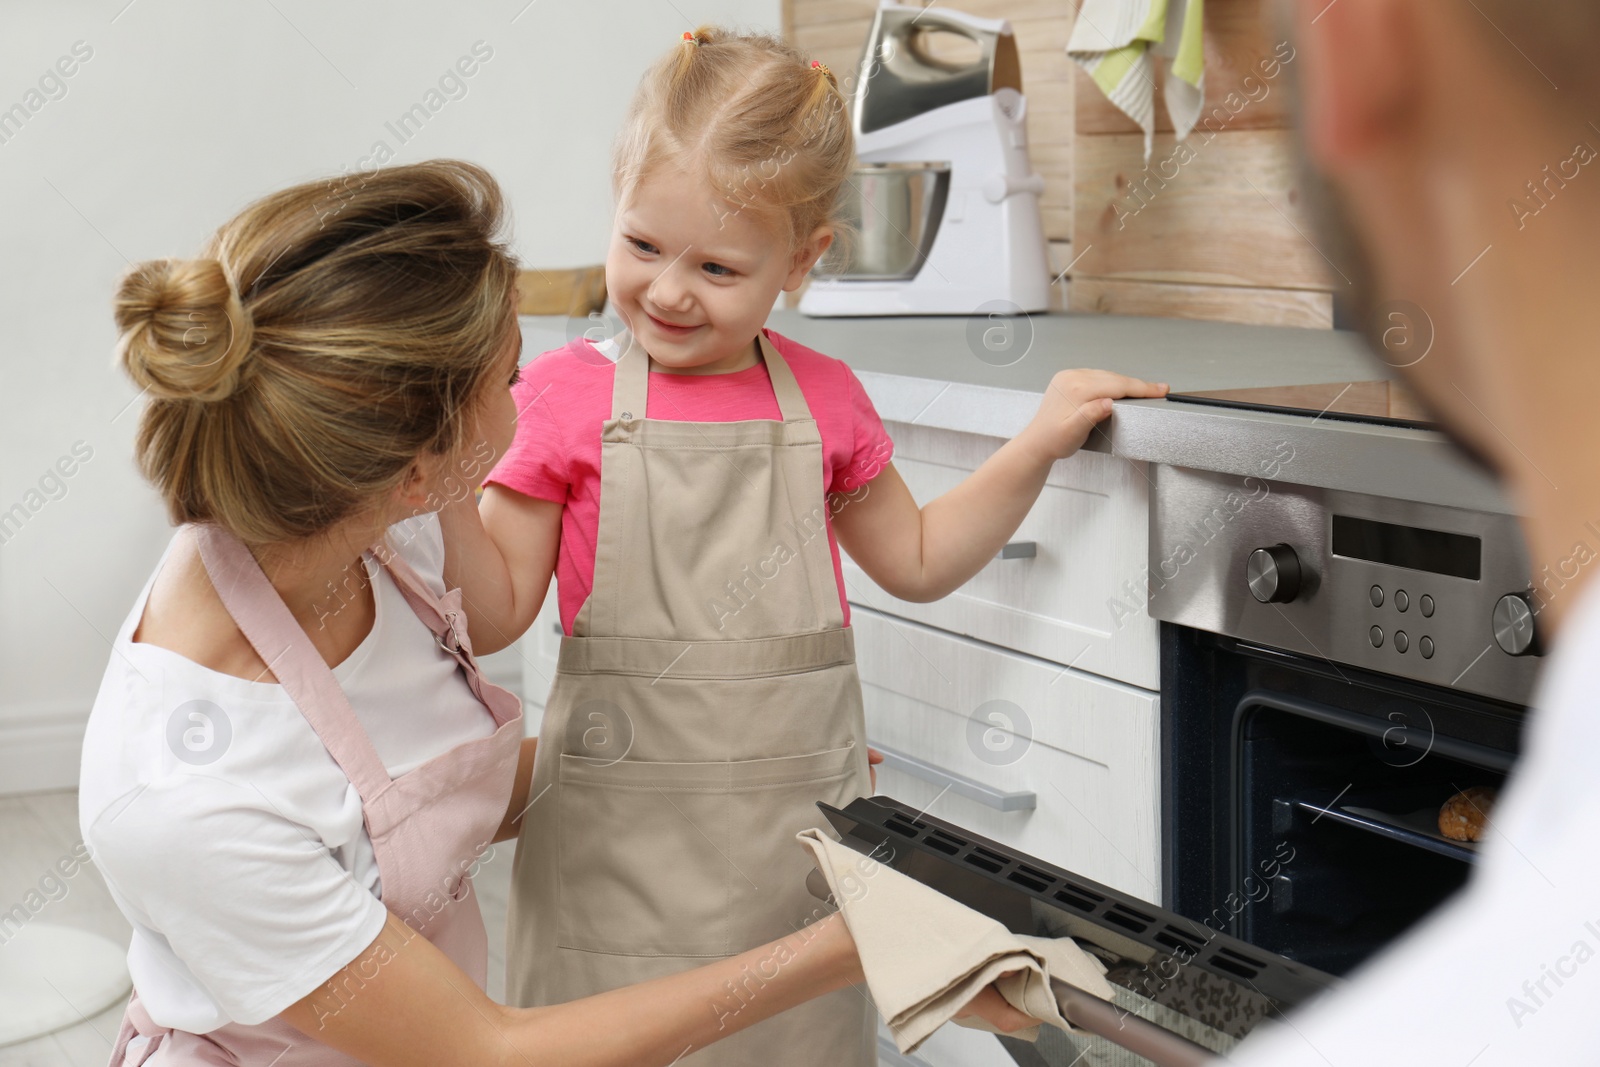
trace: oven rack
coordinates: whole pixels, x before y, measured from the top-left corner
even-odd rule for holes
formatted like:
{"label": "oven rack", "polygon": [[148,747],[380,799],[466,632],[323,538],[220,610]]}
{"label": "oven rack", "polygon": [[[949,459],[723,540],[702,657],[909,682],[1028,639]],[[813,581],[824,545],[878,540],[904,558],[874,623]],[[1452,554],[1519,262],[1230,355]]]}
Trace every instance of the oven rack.
{"label": "oven rack", "polygon": [[1382,797],[1366,798],[1356,797],[1339,804],[1326,807],[1308,800],[1296,800],[1293,807],[1318,819],[1325,817],[1337,823],[1444,856],[1470,863],[1476,861],[1478,849],[1476,844],[1448,839],[1436,830],[1437,805],[1425,806],[1402,812],[1383,810],[1389,807],[1413,807],[1406,804],[1385,804]]}

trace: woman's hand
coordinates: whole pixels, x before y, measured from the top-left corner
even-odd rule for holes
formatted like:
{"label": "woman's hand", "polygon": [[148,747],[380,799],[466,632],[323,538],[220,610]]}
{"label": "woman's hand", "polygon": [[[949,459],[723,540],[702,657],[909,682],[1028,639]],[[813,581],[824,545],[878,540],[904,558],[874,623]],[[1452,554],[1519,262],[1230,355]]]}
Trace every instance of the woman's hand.
{"label": "woman's hand", "polygon": [[1084,444],[1093,427],[1110,415],[1113,400],[1126,397],[1149,398],[1165,396],[1169,387],[1164,383],[1154,383],[1104,370],[1069,370],[1054,374],[1036,416],[1019,436],[1043,461],[1050,462],[1071,455]]}
{"label": "woman's hand", "polygon": [[869,773],[872,792],[876,794],[876,777],[875,766],[883,762],[884,758],[883,753],[868,746],[867,751],[869,766]]}
{"label": "woman's hand", "polygon": [[[979,1017],[1002,1032],[1009,1033],[1029,1028],[1042,1022],[1012,1007],[999,992],[993,983],[983,988],[956,1014],[956,1018]],[[1009,974],[1020,973],[1013,971],[999,977],[1005,977]]]}

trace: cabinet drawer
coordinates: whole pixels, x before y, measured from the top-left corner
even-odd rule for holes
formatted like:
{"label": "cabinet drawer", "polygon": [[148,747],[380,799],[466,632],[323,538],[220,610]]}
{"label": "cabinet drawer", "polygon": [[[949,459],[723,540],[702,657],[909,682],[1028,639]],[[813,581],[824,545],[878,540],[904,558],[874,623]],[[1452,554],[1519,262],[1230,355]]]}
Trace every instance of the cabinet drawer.
{"label": "cabinet drawer", "polygon": [[[1034,556],[993,560],[961,588],[939,602],[920,604],[899,600],[884,592],[851,561],[845,560],[847,591],[850,601],[1145,688],[1158,689],[1158,629],[1146,608],[1149,485],[1145,465],[1103,454],[1080,452],[1055,464],[1040,496],[1012,540],[1035,544]],[[1004,442],[998,439],[891,422],[888,427],[896,447],[894,464],[919,504],[926,504],[963,480]]]}
{"label": "cabinet drawer", "polygon": [[1036,795],[1035,809],[1004,811],[903,771],[878,768],[878,790],[954,824],[1140,898],[1159,903],[1158,695],[908,622],[862,608],[853,616],[869,739],[937,768],[1006,793],[1030,791]]}

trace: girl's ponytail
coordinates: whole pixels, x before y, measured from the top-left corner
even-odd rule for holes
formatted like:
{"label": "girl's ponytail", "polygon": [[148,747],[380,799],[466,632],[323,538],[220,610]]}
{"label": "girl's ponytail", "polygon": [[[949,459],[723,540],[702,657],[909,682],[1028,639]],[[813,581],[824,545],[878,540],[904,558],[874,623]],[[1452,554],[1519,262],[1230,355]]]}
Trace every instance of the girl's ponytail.
{"label": "girl's ponytail", "polygon": [[709,27],[703,26],[694,31],[684,31],[682,38],[682,42],[676,52],[676,59],[671,74],[671,83],[674,88],[688,75],[694,64],[696,53],[701,46],[710,42],[711,31]]}

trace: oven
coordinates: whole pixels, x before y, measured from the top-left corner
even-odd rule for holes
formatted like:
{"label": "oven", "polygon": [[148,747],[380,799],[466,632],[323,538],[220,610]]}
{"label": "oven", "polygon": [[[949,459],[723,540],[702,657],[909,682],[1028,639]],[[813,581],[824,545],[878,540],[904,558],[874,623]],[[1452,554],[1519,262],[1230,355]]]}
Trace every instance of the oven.
{"label": "oven", "polygon": [[1023,933],[1071,936],[1107,964],[1116,995],[1114,1028],[1060,989],[1067,1016],[1086,1030],[1072,1037],[1047,1028],[1036,1046],[1001,1038],[1015,1062],[1032,1066],[1188,1064],[1221,1052],[1320,994],[1461,887],[1471,872],[1477,845],[1440,833],[1439,807],[1464,789],[1501,786],[1515,761],[1540,651],[1534,591],[1520,531],[1512,516],[1153,464],[1148,572],[1142,593],[1161,628],[1160,752],[1162,905],[1129,896],[880,795],[826,813],[847,842]]}
{"label": "oven", "polygon": [[1344,975],[1461,887],[1471,871],[1477,845],[1441,833],[1439,811],[1450,798],[1474,787],[1500,788],[1515,760],[1540,651],[1529,570],[1520,530],[1511,516],[1164,466],[1154,468],[1148,597],[1150,613],[1162,621],[1162,836],[1164,901],[1185,917],[1210,920],[1247,943],[1334,975]]}

